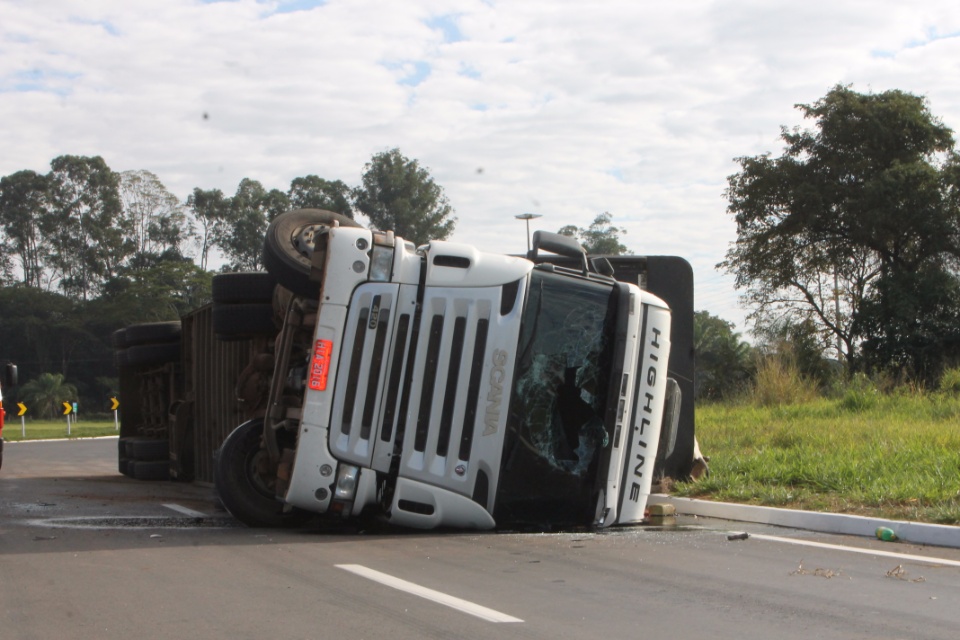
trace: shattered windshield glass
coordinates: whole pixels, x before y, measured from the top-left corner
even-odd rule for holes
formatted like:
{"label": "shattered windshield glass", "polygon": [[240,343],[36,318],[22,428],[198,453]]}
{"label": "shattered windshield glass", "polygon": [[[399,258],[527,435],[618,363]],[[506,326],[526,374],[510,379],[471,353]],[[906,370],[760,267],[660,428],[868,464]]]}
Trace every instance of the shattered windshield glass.
{"label": "shattered windshield glass", "polygon": [[609,445],[610,436],[604,424],[617,299],[610,285],[561,276],[547,271],[535,270],[532,274],[522,321],[514,384],[511,396],[505,448],[495,516],[498,521],[579,522],[592,518],[595,506],[594,487],[601,451]]}

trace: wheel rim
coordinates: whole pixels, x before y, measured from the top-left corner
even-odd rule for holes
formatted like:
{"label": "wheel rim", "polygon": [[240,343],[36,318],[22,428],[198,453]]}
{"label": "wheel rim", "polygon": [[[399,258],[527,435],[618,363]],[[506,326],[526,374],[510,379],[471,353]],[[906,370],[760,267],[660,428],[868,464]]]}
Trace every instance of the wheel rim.
{"label": "wheel rim", "polygon": [[318,235],[325,232],[330,226],[322,224],[315,224],[313,225],[307,225],[296,230],[292,239],[293,244],[300,254],[310,260],[316,248],[316,239]]}
{"label": "wheel rim", "polygon": [[246,476],[251,486],[254,490],[262,495],[271,499],[276,499],[275,488],[275,479],[271,482],[267,481],[261,473],[261,465],[265,463],[266,452],[260,448],[248,455]]}

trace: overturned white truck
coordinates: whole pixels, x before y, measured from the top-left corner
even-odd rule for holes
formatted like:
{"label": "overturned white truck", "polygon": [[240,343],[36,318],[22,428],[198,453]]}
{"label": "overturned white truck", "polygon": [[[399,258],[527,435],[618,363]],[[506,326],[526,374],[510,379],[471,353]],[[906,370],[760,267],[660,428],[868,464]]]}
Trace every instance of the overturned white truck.
{"label": "overturned white truck", "polygon": [[132,325],[113,333],[120,384],[119,472],[140,480],[178,480],[215,485],[230,513],[251,526],[289,526],[314,518],[346,522],[369,517],[411,527],[546,528],[638,522],[653,480],[688,478],[702,471],[694,436],[693,278],[689,263],[676,256],[586,256],[572,239],[541,232],[534,235],[534,248],[524,257],[489,254],[461,244],[436,241],[418,248],[389,234],[360,229],[351,219],[318,210],[299,210],[282,215],[269,227],[263,252],[269,272],[221,273],[213,278],[213,302],[173,321]]}
{"label": "overturned white truck", "polygon": [[[435,241],[418,248],[389,232],[371,231],[329,211],[297,210],[281,215],[268,227],[263,260],[277,283],[274,307],[281,311],[282,325],[272,345],[273,364],[264,414],[239,426],[224,440],[216,458],[213,479],[224,506],[237,518],[250,526],[284,526],[320,514],[338,518],[374,515],[392,524],[418,528],[451,527],[485,529],[506,526],[610,525],[641,522],[649,493],[659,446],[672,447],[680,408],[680,386],[668,376],[672,312],[661,299],[633,284],[615,280],[607,260],[591,260],[572,238],[537,231],[527,258],[481,252],[465,244]],[[544,262],[544,252],[558,257]]]}

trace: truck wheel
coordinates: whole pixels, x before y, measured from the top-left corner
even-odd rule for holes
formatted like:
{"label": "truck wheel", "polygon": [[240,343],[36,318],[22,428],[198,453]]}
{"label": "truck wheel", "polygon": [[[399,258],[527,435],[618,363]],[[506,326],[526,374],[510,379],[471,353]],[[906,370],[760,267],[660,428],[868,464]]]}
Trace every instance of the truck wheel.
{"label": "truck wheel", "polygon": [[132,477],[138,480],[150,481],[165,480],[169,480],[169,461],[128,461],[128,467],[132,469]]}
{"label": "truck wheel", "polygon": [[267,269],[281,285],[299,295],[314,299],[319,298],[319,285],[309,279],[311,268],[310,252],[312,251],[314,239],[318,232],[338,221],[342,227],[361,227],[358,223],[347,216],[319,209],[297,209],[277,216],[270,224],[266,232],[263,250],[263,262]]}
{"label": "truck wheel", "polygon": [[127,444],[128,451],[130,451],[130,457],[138,461],[169,461],[169,444],[168,440],[140,438],[136,438],[130,440]]}
{"label": "truck wheel", "polygon": [[272,301],[276,279],[268,272],[236,272],[232,273],[223,273],[213,276],[211,293],[214,303],[225,303],[229,304],[242,303],[268,303]]}
{"label": "truck wheel", "polygon": [[181,325],[180,321],[145,323],[128,326],[125,330],[124,334],[125,346],[155,343],[165,343],[175,341],[179,341],[181,334]]}
{"label": "truck wheel", "polygon": [[111,334],[111,340],[112,346],[118,349],[123,349],[126,345],[126,328],[122,328],[115,331]]}
{"label": "truck wheel", "polygon": [[126,359],[125,363],[131,366],[146,365],[157,365],[180,361],[180,342],[173,342],[162,344],[142,344],[130,347],[125,352]]}
{"label": "truck wheel", "polygon": [[272,302],[265,303],[221,304],[214,304],[212,315],[212,321],[214,332],[219,339],[226,340],[243,339],[259,335],[274,336],[280,331],[274,321],[274,308]]}
{"label": "truck wheel", "polygon": [[282,503],[276,499],[274,490],[275,478],[264,477],[258,470],[263,456],[267,455],[260,446],[264,420],[256,419],[243,423],[228,435],[219,449],[214,472],[215,487],[224,506],[235,518],[250,527],[295,527],[303,524],[312,516],[307,512],[296,509],[284,512]]}

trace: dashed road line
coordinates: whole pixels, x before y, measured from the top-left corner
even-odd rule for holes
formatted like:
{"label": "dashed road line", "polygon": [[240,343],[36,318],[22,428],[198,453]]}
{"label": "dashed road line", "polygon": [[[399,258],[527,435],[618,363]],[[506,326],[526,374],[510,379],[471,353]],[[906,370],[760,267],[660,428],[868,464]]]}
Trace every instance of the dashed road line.
{"label": "dashed road line", "polygon": [[208,514],[193,510],[175,503],[163,503],[162,506],[186,516],[193,517],[208,517]]}
{"label": "dashed road line", "polygon": [[392,588],[409,593],[491,622],[500,623],[510,623],[523,622],[523,620],[441,592],[421,586],[369,568],[361,565],[351,564],[336,565],[336,567]]}

